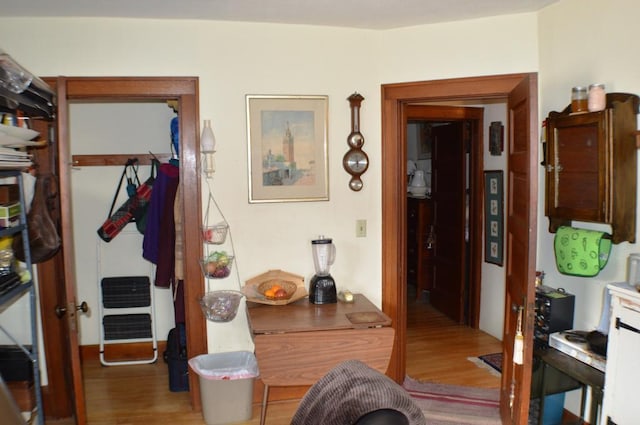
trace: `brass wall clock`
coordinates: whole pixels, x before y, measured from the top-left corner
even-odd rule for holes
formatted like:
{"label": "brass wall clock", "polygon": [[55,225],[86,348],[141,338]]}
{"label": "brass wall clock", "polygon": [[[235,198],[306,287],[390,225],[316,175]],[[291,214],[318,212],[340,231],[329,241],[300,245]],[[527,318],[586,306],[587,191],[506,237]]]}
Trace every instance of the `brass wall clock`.
{"label": "brass wall clock", "polygon": [[350,148],[343,158],[343,168],[352,176],[349,185],[350,189],[354,191],[359,191],[363,188],[363,183],[360,176],[367,170],[369,163],[368,157],[362,149],[364,142],[364,136],[359,132],[360,122],[360,107],[361,103],[365,98],[356,92],[346,99],[349,101],[351,110],[351,132],[347,138],[347,142]]}

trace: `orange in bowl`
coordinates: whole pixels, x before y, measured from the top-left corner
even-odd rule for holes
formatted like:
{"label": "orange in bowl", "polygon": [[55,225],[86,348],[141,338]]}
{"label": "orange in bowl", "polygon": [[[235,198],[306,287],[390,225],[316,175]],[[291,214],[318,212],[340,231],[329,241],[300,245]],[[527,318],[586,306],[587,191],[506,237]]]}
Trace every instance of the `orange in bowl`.
{"label": "orange in bowl", "polygon": [[258,287],[258,291],[266,298],[270,300],[287,300],[293,296],[297,289],[297,285],[293,282],[280,280],[271,280],[261,283]]}

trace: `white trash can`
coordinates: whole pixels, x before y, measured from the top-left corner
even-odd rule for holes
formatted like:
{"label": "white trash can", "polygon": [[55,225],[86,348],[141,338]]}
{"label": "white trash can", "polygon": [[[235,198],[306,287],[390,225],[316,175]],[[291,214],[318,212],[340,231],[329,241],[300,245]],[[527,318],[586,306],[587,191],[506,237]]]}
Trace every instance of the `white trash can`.
{"label": "white trash can", "polygon": [[189,360],[190,367],[198,374],[200,387],[203,415],[206,425],[215,425],[246,421],[252,419],[252,409],[253,387],[255,379],[259,374],[256,357],[252,352],[244,351],[234,352],[203,354]]}

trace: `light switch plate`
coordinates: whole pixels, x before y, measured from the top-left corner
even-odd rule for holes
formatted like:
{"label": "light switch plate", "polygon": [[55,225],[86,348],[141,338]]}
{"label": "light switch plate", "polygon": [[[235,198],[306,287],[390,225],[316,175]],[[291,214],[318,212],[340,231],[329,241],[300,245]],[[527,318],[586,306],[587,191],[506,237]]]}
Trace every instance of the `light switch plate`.
{"label": "light switch plate", "polygon": [[367,231],[367,221],[363,219],[358,219],[360,220],[356,220],[356,237],[366,237]]}

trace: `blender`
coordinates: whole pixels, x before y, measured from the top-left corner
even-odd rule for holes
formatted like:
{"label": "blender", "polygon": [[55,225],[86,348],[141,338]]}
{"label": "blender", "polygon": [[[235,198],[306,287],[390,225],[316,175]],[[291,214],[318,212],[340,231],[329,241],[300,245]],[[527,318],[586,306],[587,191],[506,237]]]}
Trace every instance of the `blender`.
{"label": "blender", "polygon": [[320,235],[319,239],[312,240],[312,247],[313,257],[316,274],[311,278],[309,292],[309,301],[314,304],[322,304],[337,303],[337,298],[335,282],[329,272],[329,267],[334,263],[336,250],[331,239]]}

